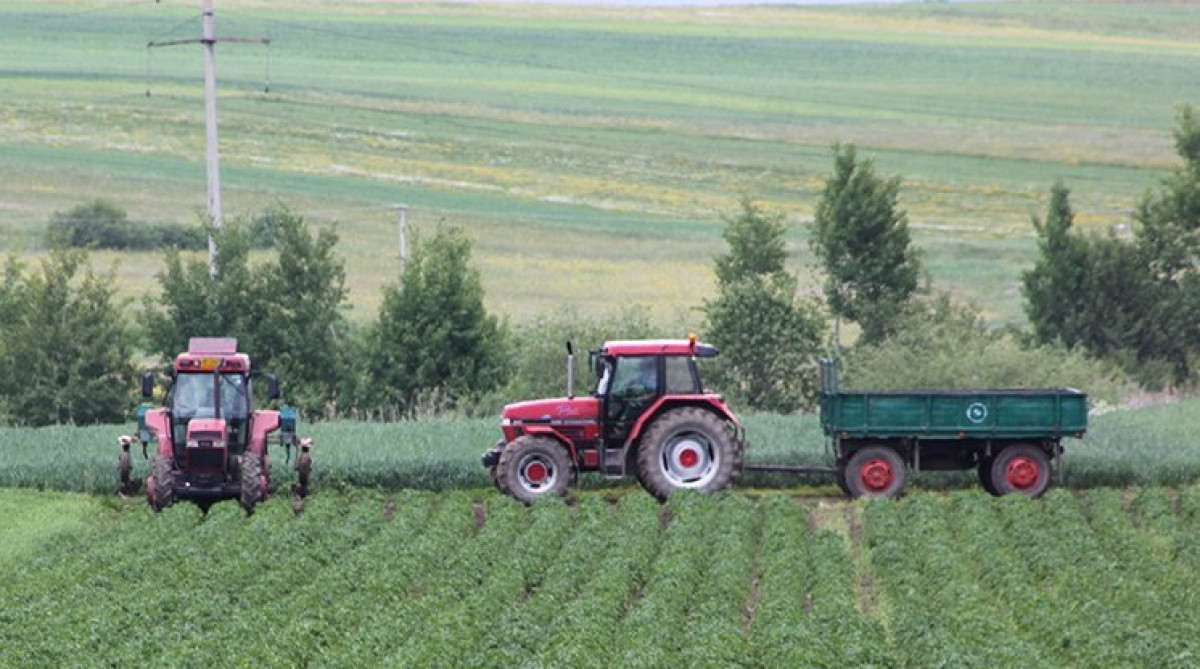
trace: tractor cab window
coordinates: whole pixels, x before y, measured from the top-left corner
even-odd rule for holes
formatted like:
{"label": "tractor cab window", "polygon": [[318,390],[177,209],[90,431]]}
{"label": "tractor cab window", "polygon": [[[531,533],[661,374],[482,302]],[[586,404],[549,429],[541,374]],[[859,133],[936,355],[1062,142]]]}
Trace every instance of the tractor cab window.
{"label": "tractor cab window", "polygon": [[189,420],[193,418],[211,418],[215,416],[213,381],[213,375],[205,372],[200,374],[180,374],[176,377],[172,391],[173,397],[173,412],[176,420]]}
{"label": "tractor cab window", "polygon": [[597,382],[593,394],[598,397],[602,397],[607,396],[611,382],[614,361],[612,359],[596,356],[595,372],[597,377]]}
{"label": "tractor cab window", "polygon": [[688,395],[702,393],[692,359],[688,356],[672,356],[665,359],[666,394]]}
{"label": "tractor cab window", "polygon": [[[243,374],[222,374],[201,373],[177,375],[172,392],[173,398],[174,416],[176,420],[189,420],[195,418],[213,418],[218,416],[232,420],[245,420],[249,414],[249,391],[247,379]],[[220,412],[216,410],[216,394],[214,390],[214,381],[220,379]]]}
{"label": "tractor cab window", "polygon": [[658,356],[640,356],[621,358],[617,361],[617,366],[613,375],[611,396],[625,401],[640,398],[651,397],[657,394],[658,388]]}
{"label": "tractor cab window", "polygon": [[220,374],[221,384],[221,416],[230,420],[245,420],[249,414],[249,391],[246,376],[239,374]]}

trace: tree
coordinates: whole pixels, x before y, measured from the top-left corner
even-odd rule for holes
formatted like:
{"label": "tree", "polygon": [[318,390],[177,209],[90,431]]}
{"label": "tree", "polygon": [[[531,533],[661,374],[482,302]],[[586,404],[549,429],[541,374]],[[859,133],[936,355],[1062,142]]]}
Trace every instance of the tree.
{"label": "tree", "polygon": [[268,326],[262,277],[256,277],[250,266],[248,237],[240,221],[233,221],[219,229],[211,231],[218,250],[215,275],[210,270],[207,261],[197,258],[186,261],[176,249],[167,249],[164,270],[157,275],[161,291],[159,297],[146,297],[144,321],[151,350],[169,360],[186,348],[189,338],[203,336],[229,336],[238,338],[240,347],[254,358],[256,336],[260,328]]}
{"label": "tree", "polygon": [[419,412],[449,409],[461,406],[503,383],[508,366],[503,329],[497,318],[487,313],[483,303],[484,292],[478,270],[470,266],[471,241],[460,227],[440,227],[430,239],[414,238],[412,254],[405,267],[400,285],[385,288],[379,318],[369,345],[371,354],[367,370],[375,406],[391,406],[404,417],[415,417]]}
{"label": "tree", "polygon": [[161,295],[146,300],[145,323],[152,350],[169,360],[185,349],[189,338],[199,336],[229,336],[238,338],[240,350],[249,353],[257,370],[277,372],[285,383],[285,398],[310,416],[320,415],[335,407],[348,373],[347,350],[340,339],[347,329],[342,312],[346,297],[344,262],[334,254],[338,238],[333,228],[324,228],[314,237],[304,219],[281,206],[273,213],[275,244],[268,261],[250,264],[251,242],[245,220],[234,221],[213,234],[218,249],[216,274],[210,272],[207,262],[198,258],[186,262],[177,250],[167,250],[165,270],[158,275]]}
{"label": "tree", "polygon": [[284,206],[272,209],[273,239],[276,253],[273,261],[257,269],[263,302],[260,309],[266,316],[255,330],[255,352],[264,366],[279,374],[289,389],[287,399],[310,415],[318,414],[327,409],[336,410],[336,403],[342,396],[339,390],[348,373],[346,351],[342,341],[348,328],[343,314],[347,296],[344,262],[334,253],[339,238],[333,227],[322,228],[314,238],[303,218],[294,214]]}
{"label": "tree", "polygon": [[834,171],[827,179],[815,215],[815,231],[811,244],[826,274],[825,290],[826,300],[834,316],[856,322],[861,326],[860,342],[867,344],[880,341],[894,330],[911,296],[916,292],[922,272],[919,256],[912,246],[905,213],[897,207],[899,178],[884,180],[875,175],[873,160],[858,161],[853,145],[836,145],[834,149]]}
{"label": "tree", "polygon": [[1033,268],[1022,276],[1026,307],[1036,340],[1044,344],[1060,342],[1069,347],[1079,346],[1095,356],[1120,362],[1130,374],[1151,387],[1188,380],[1200,343],[1200,334],[1194,325],[1200,317],[1200,124],[1190,107],[1182,107],[1174,139],[1183,164],[1164,180],[1157,191],[1147,192],[1136,211],[1137,226],[1132,244],[1111,236],[1081,235],[1072,230],[1073,218],[1065,186],[1055,184],[1045,222],[1033,219],[1039,238],[1039,256]]}
{"label": "tree", "polygon": [[132,335],[115,297],[112,275],[96,276],[88,266],[88,256],[84,251],[58,249],[42,262],[40,273],[27,274],[11,259],[7,267],[0,310],[5,318],[0,328],[3,337],[2,362],[4,402],[12,422],[29,425],[105,423],[118,422],[126,417],[130,402],[129,391],[133,386]]}
{"label": "tree", "polygon": [[721,216],[726,225],[723,237],[729,247],[728,252],[716,258],[714,269],[719,285],[733,284],[746,276],[783,273],[787,254],[783,237],[786,230],[782,213],[770,214],[758,206],[747,196],[740,201],[742,212],[737,217]]}
{"label": "tree", "polygon": [[739,216],[725,218],[727,227],[724,236],[730,248],[727,253],[714,260],[719,292],[717,297],[704,303],[707,338],[723,350],[712,371],[711,380],[717,387],[753,408],[772,411],[792,411],[810,405],[815,396],[815,358],[824,328],[824,319],[816,305],[796,300],[797,279],[785,271],[782,216],[766,213],[748,199],[743,199]]}
{"label": "tree", "polygon": [[128,245],[131,232],[131,226],[126,210],[104,199],[97,199],[76,206],[67,212],[55,212],[52,216],[47,229],[47,239],[51,246],[109,248],[123,248]]}

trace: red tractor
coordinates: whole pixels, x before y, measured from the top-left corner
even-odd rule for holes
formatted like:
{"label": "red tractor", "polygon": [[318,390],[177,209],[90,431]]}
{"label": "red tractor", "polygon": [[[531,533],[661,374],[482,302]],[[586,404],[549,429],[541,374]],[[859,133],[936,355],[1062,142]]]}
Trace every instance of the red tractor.
{"label": "red tractor", "polygon": [[[131,477],[130,444],[140,440],[145,457],[149,443],[154,443],[155,456],[146,485],[147,502],[157,512],[180,499],[192,499],[204,510],[217,500],[237,499],[249,514],[272,490],[267,449],[269,434],[279,431],[278,442],[287,448],[289,459],[292,445],[300,447],[296,465],[298,480],[292,492],[300,502],[307,496],[311,467],[311,439],[296,439],[297,412],[288,406],[278,411],[253,409],[251,365],[249,355],[238,352],[236,338],[191,338],[187,352],[179,355],[173,363],[171,384],[164,407],[153,409],[144,404],[138,410],[139,436],[121,436],[119,467],[122,494],[132,494],[140,486]],[[147,372],[142,378],[142,396],[148,401],[153,395],[155,374]],[[279,398],[278,378],[268,373],[268,398]]]}
{"label": "red tractor", "polygon": [[745,444],[743,428],[720,396],[703,390],[696,359],[717,356],[716,346],[698,343],[693,335],[687,340],[612,341],[590,354],[598,382],[588,397],[573,397],[573,350],[568,343],[568,392],[565,398],[528,401],[505,406],[502,419],[503,438],[481,458],[501,491],[527,502],[548,494],[562,494],[578,473],[592,471],[616,478],[633,473],[645,489],[662,500],[680,488],[711,492],[727,486],[740,462]]}

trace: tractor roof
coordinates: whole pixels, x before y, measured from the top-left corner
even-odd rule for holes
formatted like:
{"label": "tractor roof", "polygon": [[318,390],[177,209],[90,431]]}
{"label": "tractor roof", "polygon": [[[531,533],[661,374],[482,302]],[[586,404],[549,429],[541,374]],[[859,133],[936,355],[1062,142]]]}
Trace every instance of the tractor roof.
{"label": "tractor roof", "polygon": [[237,338],[227,338],[193,337],[189,340],[188,351],[177,356],[174,363],[174,369],[178,372],[211,372],[215,370],[223,372],[250,372],[250,360],[247,354],[237,352]]}
{"label": "tractor roof", "polygon": [[671,340],[630,340],[610,341],[605,343],[602,349],[603,353],[614,356],[666,355],[694,355],[698,357],[715,357],[719,350],[713,345],[697,342],[694,337],[689,339]]}

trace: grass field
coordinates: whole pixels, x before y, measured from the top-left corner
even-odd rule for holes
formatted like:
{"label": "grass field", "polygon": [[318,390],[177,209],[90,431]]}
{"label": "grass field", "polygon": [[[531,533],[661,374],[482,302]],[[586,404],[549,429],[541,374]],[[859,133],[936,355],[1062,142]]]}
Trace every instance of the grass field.
{"label": "grass field", "polygon": [[[0,663],[6,667],[121,666],[153,657],[161,665],[506,667],[1091,666],[1191,667],[1197,649],[1200,488],[1053,491],[1043,499],[992,498],[979,491],[914,495],[895,502],[849,503],[767,494],[680,495],[662,508],[645,494],[586,494],[569,507],[556,499],[527,508],[495,493],[354,492],[316,496],[299,517],[282,501],[269,502],[248,519],[233,505],[218,505],[205,517],[189,504],[154,515],[142,505],[102,503],[94,497],[0,489],[0,506],[9,511],[0,532],[0,557]],[[31,542],[25,529],[54,505],[86,522],[47,529]]]}
{"label": "grass field", "polygon": [[[518,318],[573,302],[589,313],[612,312],[619,303],[643,303],[667,320],[708,291],[711,257],[721,249],[719,216],[746,193],[787,214],[795,268],[808,272],[807,227],[835,142],[856,142],[884,173],[904,176],[903,200],[937,286],[979,302],[996,321],[1021,320],[1018,273],[1031,262],[1030,212],[1039,211],[1055,178],[1067,181],[1082,224],[1098,228],[1125,223],[1139,194],[1173,164],[1170,136],[1174,106],[1194,90],[1200,16],[1178,3],[917,3],[899,6],[636,9],[487,4],[255,2],[218,3],[218,33],[233,36],[271,36],[270,92],[263,92],[267,54],[261,45],[222,45],[220,53],[223,178],[228,213],[251,213],[281,198],[312,218],[339,222],[357,320],[369,320],[395,267],[395,202],[408,203],[413,225],[428,228],[443,218],[473,231],[491,307]],[[51,213],[103,194],[140,219],[189,221],[204,203],[203,134],[199,52],[193,47],[155,49],[147,98],[147,41],[195,37],[199,31],[198,2],[49,1],[4,3],[0,15],[0,248],[36,256],[41,250],[39,233]],[[129,296],[153,290],[158,255],[122,256],[118,282]]]}
{"label": "grass field", "polygon": [[[436,419],[396,423],[335,422],[301,426],[301,435],[315,437],[314,483],[319,491],[363,487],[387,491],[414,489],[436,491],[490,487],[491,482],[478,457],[501,436],[497,418],[480,419]],[[1068,487],[1081,489],[1105,486],[1180,486],[1200,483],[1200,400],[1110,412],[1093,418],[1084,440],[1065,439]],[[117,436],[136,432],[134,425],[81,427],[0,428],[0,486],[112,494],[117,489]],[[743,417],[748,437],[747,462],[821,465],[830,463],[816,415],[749,414]],[[745,474],[735,483],[739,487],[798,491],[805,494],[841,494],[830,481],[822,478]],[[919,488],[940,489],[979,486],[974,473],[919,473],[914,481]],[[284,452],[276,446],[270,451],[277,483],[285,489],[294,475],[284,464]],[[588,475],[579,482],[582,488],[637,488],[633,482],[611,482]],[[134,474],[143,479],[149,472],[149,464],[134,447]]]}

